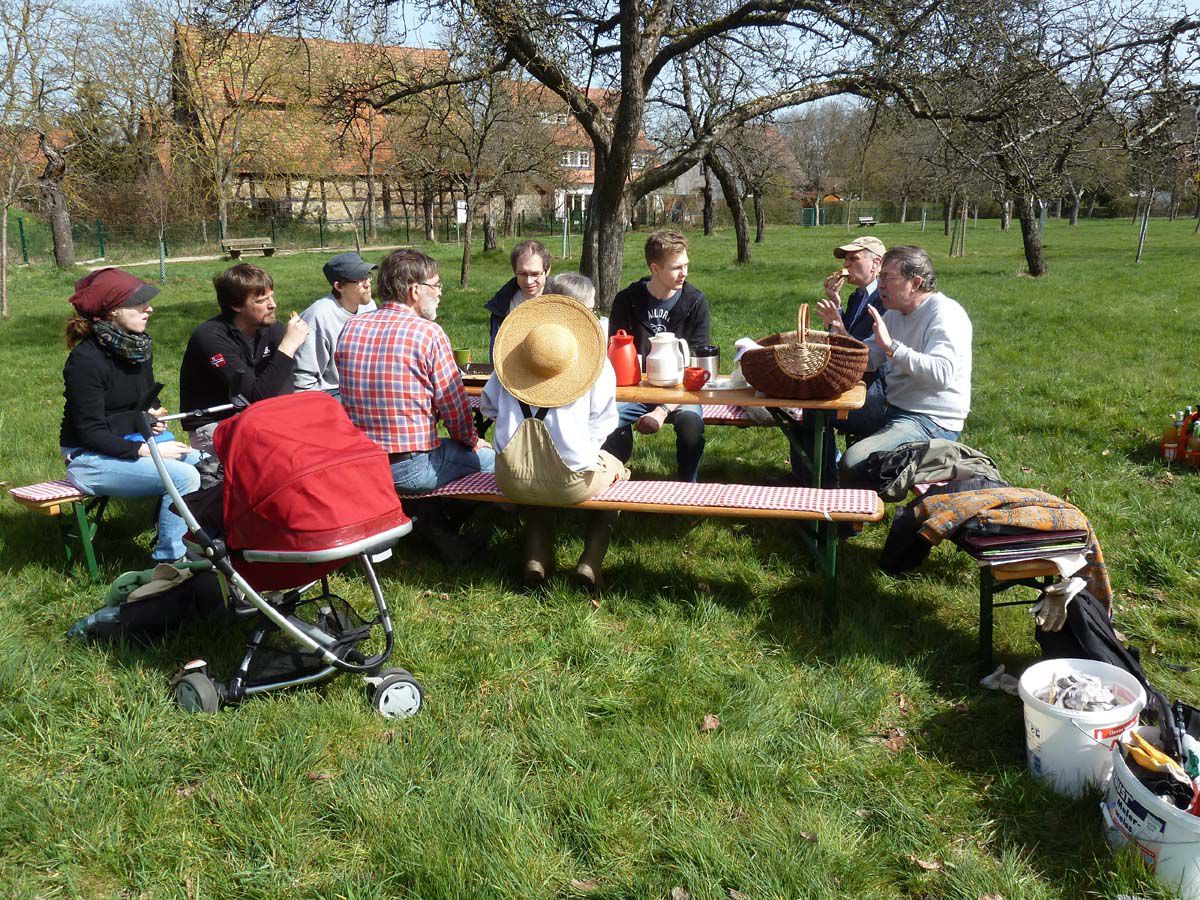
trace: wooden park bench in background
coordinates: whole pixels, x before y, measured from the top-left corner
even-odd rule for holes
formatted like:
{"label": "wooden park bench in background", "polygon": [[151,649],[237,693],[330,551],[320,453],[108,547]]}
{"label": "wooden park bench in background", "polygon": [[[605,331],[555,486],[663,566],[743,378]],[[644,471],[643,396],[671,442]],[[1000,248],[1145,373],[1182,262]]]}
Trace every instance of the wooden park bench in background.
{"label": "wooden park bench in background", "polygon": [[265,238],[243,238],[225,239],[221,241],[221,249],[232,259],[238,259],[243,252],[260,252],[267,257],[274,255],[275,249],[272,239]]}
{"label": "wooden park bench in background", "polygon": [[860,216],[857,220],[859,227],[875,226],[877,224],[876,219],[872,216]]}

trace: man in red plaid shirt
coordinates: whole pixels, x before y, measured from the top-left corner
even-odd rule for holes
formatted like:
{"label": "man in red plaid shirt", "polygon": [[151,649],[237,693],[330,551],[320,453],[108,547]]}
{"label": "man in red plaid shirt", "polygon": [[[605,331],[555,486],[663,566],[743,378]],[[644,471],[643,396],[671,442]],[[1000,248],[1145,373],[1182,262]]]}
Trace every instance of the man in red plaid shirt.
{"label": "man in red plaid shirt", "polygon": [[[442,290],[437,261],[417,250],[405,249],[392,252],[380,265],[378,284],[381,306],[378,310],[352,318],[342,331],[334,354],[340,377],[341,401],[354,424],[389,454],[394,483],[399,494],[421,493],[477,472],[493,472],[495,453],[476,433],[460,373],[444,330],[434,322]],[[437,421],[444,422],[451,438],[438,438]]]}

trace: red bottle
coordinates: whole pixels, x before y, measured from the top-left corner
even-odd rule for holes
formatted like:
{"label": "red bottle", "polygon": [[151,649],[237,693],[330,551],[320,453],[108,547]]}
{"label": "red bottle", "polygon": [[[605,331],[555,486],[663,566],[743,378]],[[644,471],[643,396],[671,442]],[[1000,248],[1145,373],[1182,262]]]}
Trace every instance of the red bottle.
{"label": "red bottle", "polygon": [[616,382],[618,386],[633,386],[641,383],[641,372],[633,336],[623,330],[619,330],[610,339],[607,353],[616,375]]}

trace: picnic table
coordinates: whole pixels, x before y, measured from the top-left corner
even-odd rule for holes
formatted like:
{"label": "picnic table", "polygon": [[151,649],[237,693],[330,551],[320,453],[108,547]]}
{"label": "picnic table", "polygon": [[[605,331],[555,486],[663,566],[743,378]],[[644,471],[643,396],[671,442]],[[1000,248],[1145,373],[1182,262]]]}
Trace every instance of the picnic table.
{"label": "picnic table", "polygon": [[[862,408],[866,398],[866,386],[860,382],[839,396],[826,400],[803,400],[758,396],[755,389],[686,391],[680,386],[671,388],[657,387],[643,381],[640,385],[616,387],[616,401],[648,404],[694,404],[704,406],[730,405],[766,408],[794,447],[808,460],[813,474],[813,488],[821,488],[826,435],[832,427],[832,418],[845,419],[851,410]],[[803,440],[802,421],[794,419],[784,411],[793,408],[801,409],[814,425],[812,442],[807,446]],[[482,381],[465,381],[467,395],[476,396],[482,393]]]}

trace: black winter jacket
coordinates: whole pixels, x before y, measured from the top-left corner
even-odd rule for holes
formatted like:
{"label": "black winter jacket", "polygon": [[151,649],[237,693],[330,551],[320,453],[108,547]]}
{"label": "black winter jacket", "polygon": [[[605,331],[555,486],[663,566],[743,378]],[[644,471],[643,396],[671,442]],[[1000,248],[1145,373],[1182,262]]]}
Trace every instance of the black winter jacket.
{"label": "black winter jacket", "polygon": [[73,347],[63,369],[65,407],[60,433],[60,447],[74,447],[120,459],[137,459],[140,444],[123,438],[138,431],[137,413],[145,408],[155,386],[151,361],[132,363],[112,357],[102,349],[93,336]]}
{"label": "black winter jacket", "polygon": [[[693,350],[710,342],[710,316],[708,303],[704,294],[690,283],[685,281],[679,299],[668,315],[668,330],[677,337],[685,339]],[[644,357],[649,353],[650,334],[640,323],[634,312],[634,304],[645,302],[647,277],[631,284],[617,294],[614,300],[609,320],[609,337],[621,329],[634,336],[637,352]]]}

